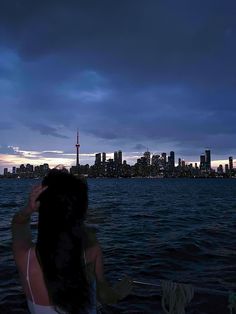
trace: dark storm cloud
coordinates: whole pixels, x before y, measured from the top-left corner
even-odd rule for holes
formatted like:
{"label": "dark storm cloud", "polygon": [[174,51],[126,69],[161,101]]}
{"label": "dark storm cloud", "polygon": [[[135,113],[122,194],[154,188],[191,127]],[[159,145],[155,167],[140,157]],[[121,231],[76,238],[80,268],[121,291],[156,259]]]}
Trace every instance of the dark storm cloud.
{"label": "dark storm cloud", "polygon": [[148,148],[142,144],[136,144],[133,148],[134,151],[144,151]]}
{"label": "dark storm cloud", "polygon": [[4,112],[8,113],[21,124],[46,135],[61,138],[68,138],[63,133],[63,128],[74,130],[78,127],[89,134],[109,142],[118,142],[143,143],[152,141],[154,146],[166,142],[175,143],[176,148],[185,151],[195,151],[196,147],[212,146],[222,152],[224,142],[229,150],[234,148],[236,139],[235,114],[236,94],[234,90],[236,79],[236,64],[235,60],[236,48],[236,1],[153,1],[103,1],[40,1],[34,2],[27,0],[18,1],[6,0],[1,2],[0,17],[1,48],[4,52],[4,62],[0,63],[0,88],[5,106]]}
{"label": "dark storm cloud", "polygon": [[[123,2],[103,1],[96,2],[76,1],[71,1],[67,4],[63,1],[42,1],[38,2],[26,1],[7,1],[1,10],[2,32],[9,44],[16,48],[24,60],[34,60],[50,55],[71,57],[67,62],[68,67],[86,68],[90,67],[113,74],[115,77],[123,79],[123,75],[135,81],[149,84],[150,81],[190,80],[198,84],[222,82],[222,80],[218,75],[227,74],[224,83],[233,83],[235,65],[233,59],[236,47],[235,40],[235,2],[229,1],[225,4],[221,1],[199,1],[195,3],[187,1],[150,1],[144,6],[143,1],[127,1]],[[204,77],[201,72],[205,71]]]}
{"label": "dark storm cloud", "polygon": [[58,130],[54,128],[47,125],[40,124],[36,123],[32,123],[32,124],[28,126],[33,130],[39,131],[41,134],[45,135],[49,135],[54,137],[63,138],[68,138],[68,137],[59,133],[58,134]]}

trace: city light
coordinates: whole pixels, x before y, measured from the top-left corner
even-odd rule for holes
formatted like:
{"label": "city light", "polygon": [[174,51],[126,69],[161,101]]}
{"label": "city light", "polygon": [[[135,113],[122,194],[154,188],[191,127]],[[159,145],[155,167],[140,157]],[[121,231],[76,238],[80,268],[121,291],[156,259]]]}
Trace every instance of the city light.
{"label": "city light", "polygon": [[[199,156],[199,162],[188,162],[180,158],[176,159],[174,150],[169,153],[163,152],[159,154],[154,154],[147,150],[140,157],[136,152],[133,156],[128,154],[126,160],[121,150],[110,153],[80,154],[79,132],[77,132],[76,150],[76,154],[69,154],[62,151],[44,151],[40,152],[34,151],[24,151],[19,149],[19,147],[12,147],[15,154],[1,155],[1,163],[5,165],[2,178],[34,178],[41,177],[47,174],[50,169],[55,167],[59,164],[63,164],[72,174],[79,175],[83,175],[89,177],[121,177],[125,178],[136,177],[162,178],[179,177],[192,177],[197,178],[202,177],[206,178],[211,177],[235,177],[236,171],[234,167],[233,157],[231,156],[226,160],[211,161],[211,150],[207,149]],[[84,164],[83,162],[88,160],[92,161]],[[34,165],[28,162],[33,161]],[[130,160],[133,164],[128,164]]]}

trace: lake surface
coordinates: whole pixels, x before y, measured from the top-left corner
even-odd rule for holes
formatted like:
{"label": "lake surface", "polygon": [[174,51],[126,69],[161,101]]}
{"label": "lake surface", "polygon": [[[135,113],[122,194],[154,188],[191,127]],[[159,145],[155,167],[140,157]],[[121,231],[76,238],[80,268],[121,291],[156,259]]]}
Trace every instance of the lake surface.
{"label": "lake surface", "polygon": [[[196,287],[221,290],[227,294],[230,289],[236,291],[236,179],[139,179],[89,179],[89,206],[88,221],[98,226],[97,234],[103,250],[106,274],[111,284],[126,274],[136,280],[154,284],[158,284],[160,279],[192,284]],[[39,180],[13,180],[1,179],[0,184],[0,266],[0,314],[27,313],[27,307],[13,259],[11,249],[10,221],[14,213],[24,206],[31,186],[40,182]],[[104,308],[109,313],[162,313],[160,302],[160,290],[153,286],[135,285],[133,292],[129,297],[115,306]],[[209,292],[200,293],[196,292],[193,300],[187,309],[187,313],[212,314],[225,314],[229,313],[227,296],[219,296]],[[35,239],[37,214],[33,218],[32,230]]]}

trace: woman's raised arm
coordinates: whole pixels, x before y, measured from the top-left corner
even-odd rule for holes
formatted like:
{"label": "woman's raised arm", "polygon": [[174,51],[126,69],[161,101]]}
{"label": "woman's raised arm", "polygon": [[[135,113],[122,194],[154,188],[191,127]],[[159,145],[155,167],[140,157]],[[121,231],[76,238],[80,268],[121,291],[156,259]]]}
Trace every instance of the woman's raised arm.
{"label": "woman's raised arm", "polygon": [[39,203],[37,199],[38,199],[39,195],[48,187],[42,187],[41,185],[33,187],[33,188],[30,194],[28,202],[26,207],[18,212],[13,216],[12,223],[12,243],[13,251],[16,262],[20,259],[23,254],[24,256],[26,251],[31,247],[32,241],[30,226],[30,220],[32,213],[38,210]]}

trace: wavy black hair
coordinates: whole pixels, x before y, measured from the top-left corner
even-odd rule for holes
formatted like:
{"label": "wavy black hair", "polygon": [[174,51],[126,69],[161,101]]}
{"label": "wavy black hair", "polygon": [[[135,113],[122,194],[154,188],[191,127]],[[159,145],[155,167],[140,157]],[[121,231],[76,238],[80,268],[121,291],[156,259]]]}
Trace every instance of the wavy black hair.
{"label": "wavy black hair", "polygon": [[84,254],[85,232],[83,227],[83,223],[86,215],[88,204],[88,191],[86,182],[82,179],[74,176],[63,170],[52,169],[49,173],[43,180],[42,185],[48,188],[39,196],[40,205],[39,210],[38,233],[36,248],[36,253],[43,272],[46,286],[47,287],[50,299],[56,311],[60,314],[60,310],[72,314],[82,313],[90,304],[90,298],[89,283],[86,274]]}

